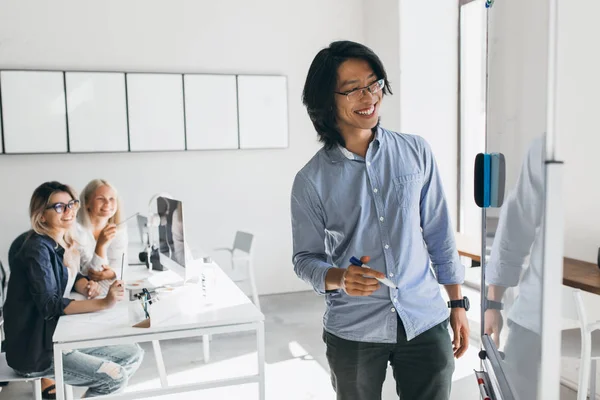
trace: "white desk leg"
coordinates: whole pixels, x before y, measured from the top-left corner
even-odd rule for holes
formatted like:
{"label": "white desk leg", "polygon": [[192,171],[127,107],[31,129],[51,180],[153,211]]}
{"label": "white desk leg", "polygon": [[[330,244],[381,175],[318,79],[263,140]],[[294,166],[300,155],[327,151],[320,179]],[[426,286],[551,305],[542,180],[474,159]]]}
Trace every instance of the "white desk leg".
{"label": "white desk leg", "polygon": [[257,343],[258,363],[259,385],[259,400],[265,400],[265,391],[266,393],[265,384],[265,341],[264,322],[260,321],[257,326]]}
{"label": "white desk leg", "polygon": [[204,363],[208,363],[210,359],[210,335],[203,335],[202,338],[203,347]]}
{"label": "white desk leg", "polygon": [[591,363],[590,384],[590,399],[596,399],[596,373],[597,361],[596,359],[592,359]]}
{"label": "white desk leg", "polygon": [[166,371],[159,342],[158,340],[153,340],[152,342],[155,359],[157,367],[159,374],[161,385],[162,388],[168,387],[168,383]]}
{"label": "white desk leg", "polygon": [[71,385],[65,385],[65,399],[68,400],[72,400],[74,399],[73,388]]}
{"label": "white desk leg", "polygon": [[36,400],[42,400],[41,387],[41,378],[37,379],[36,378],[33,382],[34,398]]}
{"label": "white desk leg", "polygon": [[63,368],[63,354],[62,350],[57,350],[55,346],[54,353],[54,369],[55,375],[56,397],[57,400],[65,400],[65,395],[64,391],[65,387],[64,385]]}

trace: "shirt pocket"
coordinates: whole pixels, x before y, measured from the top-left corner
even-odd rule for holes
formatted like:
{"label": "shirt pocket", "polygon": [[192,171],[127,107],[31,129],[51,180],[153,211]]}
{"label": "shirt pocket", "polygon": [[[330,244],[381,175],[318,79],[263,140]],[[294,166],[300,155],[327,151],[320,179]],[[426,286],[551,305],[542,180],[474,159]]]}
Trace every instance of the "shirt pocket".
{"label": "shirt pocket", "polygon": [[399,176],[394,179],[394,184],[398,200],[400,207],[406,209],[418,207],[420,200],[420,196],[422,185],[422,173],[412,173]]}

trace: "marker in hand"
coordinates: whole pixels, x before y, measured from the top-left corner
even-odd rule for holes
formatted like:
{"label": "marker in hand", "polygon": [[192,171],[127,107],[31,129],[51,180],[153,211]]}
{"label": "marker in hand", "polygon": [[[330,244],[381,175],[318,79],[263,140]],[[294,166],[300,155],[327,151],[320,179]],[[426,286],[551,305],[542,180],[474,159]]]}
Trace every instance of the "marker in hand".
{"label": "marker in hand", "polygon": [[[369,265],[364,264],[357,258],[353,256],[349,259],[350,263],[356,266],[357,266],[370,269]],[[380,282],[389,287],[393,289],[397,289],[396,285],[390,280],[389,279],[384,277],[385,278],[374,278],[376,279]]]}

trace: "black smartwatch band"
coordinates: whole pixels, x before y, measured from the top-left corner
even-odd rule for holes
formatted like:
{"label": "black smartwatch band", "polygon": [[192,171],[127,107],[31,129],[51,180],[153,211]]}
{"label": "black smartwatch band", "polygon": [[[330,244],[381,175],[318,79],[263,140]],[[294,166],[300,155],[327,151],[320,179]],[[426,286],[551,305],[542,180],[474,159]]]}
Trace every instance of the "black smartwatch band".
{"label": "black smartwatch band", "polygon": [[502,302],[499,302],[491,300],[486,299],[485,302],[485,308],[486,310],[490,309],[499,310],[503,310],[504,306]]}
{"label": "black smartwatch band", "polygon": [[467,311],[469,310],[470,306],[469,301],[467,297],[463,297],[463,299],[457,300],[452,300],[447,302],[449,308],[463,308]]}

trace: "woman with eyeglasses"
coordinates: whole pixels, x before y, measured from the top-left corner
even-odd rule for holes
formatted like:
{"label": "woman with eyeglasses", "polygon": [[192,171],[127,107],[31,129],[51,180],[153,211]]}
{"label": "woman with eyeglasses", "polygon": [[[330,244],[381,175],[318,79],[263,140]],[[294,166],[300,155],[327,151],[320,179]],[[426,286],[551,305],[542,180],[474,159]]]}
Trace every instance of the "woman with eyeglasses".
{"label": "woman with eyeglasses", "polygon": [[[79,258],[78,245],[74,232],[75,217],[80,204],[75,191],[68,186],[57,182],[46,182],[35,189],[30,202],[30,215],[32,230],[21,235],[14,241],[9,250],[9,260],[11,271],[4,311],[7,363],[20,375],[31,378],[52,378],[54,374],[53,363],[53,345],[52,338],[59,319],[63,315],[93,312],[111,308],[124,297],[124,289],[121,281],[114,281],[104,299],[94,299],[99,293],[99,286],[79,273]],[[143,357],[143,350],[137,345],[123,345],[69,351],[63,354],[63,363],[65,383],[75,386],[89,387],[84,397],[92,397],[113,393],[125,387],[129,378],[138,369]],[[68,297],[72,290],[86,296],[87,300],[73,300]],[[44,388],[44,398],[55,398],[53,385]]]}
{"label": "woman with eyeglasses", "polygon": [[127,261],[126,253],[128,244],[128,238],[126,229],[117,227],[122,221],[122,203],[115,188],[105,180],[99,179],[94,179],[87,184],[81,195],[82,206],[78,216],[78,234],[80,239],[81,263],[81,272],[100,284],[102,294],[106,293],[111,284],[115,281],[116,277],[115,269],[121,269],[121,263]]}

